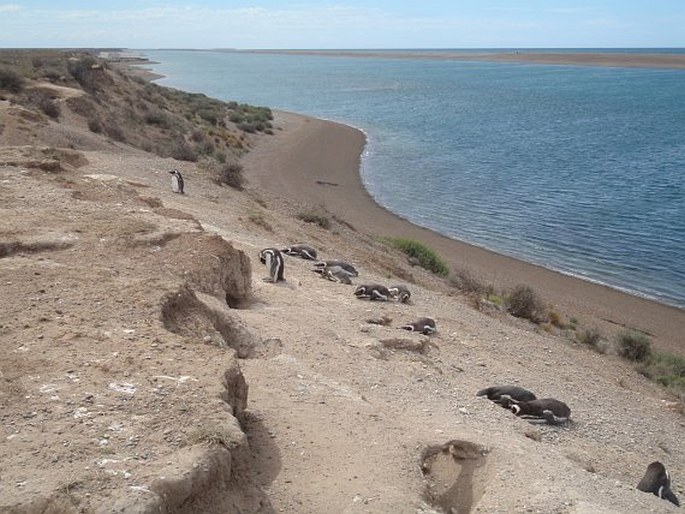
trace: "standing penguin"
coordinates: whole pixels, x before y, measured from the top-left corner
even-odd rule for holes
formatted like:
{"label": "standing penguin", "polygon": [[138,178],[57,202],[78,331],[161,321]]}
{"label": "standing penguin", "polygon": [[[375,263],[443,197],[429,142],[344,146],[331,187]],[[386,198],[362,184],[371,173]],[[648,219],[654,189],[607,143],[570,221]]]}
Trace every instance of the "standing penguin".
{"label": "standing penguin", "polygon": [[171,174],[171,181],[172,191],[175,193],[184,194],[184,181],[182,176],[180,172],[176,169],[168,172]]}
{"label": "standing penguin", "polygon": [[670,488],[671,484],[670,476],[661,462],[655,461],[648,466],[644,476],[637,486],[637,489],[644,492],[650,492],[662,499],[668,500],[676,506],[680,506],[678,499]]}
{"label": "standing penguin", "polygon": [[263,280],[275,283],[281,281],[285,281],[284,274],[284,259],[282,254],[277,248],[265,248],[259,252],[259,258],[261,263],[266,265],[269,272],[269,278]]}

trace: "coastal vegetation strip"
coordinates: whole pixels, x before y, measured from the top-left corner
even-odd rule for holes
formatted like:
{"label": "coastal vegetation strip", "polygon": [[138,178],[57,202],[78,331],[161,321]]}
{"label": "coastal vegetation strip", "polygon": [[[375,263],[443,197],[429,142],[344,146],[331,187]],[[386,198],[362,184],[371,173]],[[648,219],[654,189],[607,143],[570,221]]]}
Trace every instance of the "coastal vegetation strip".
{"label": "coastal vegetation strip", "polygon": [[5,50],[0,53],[0,98],[59,122],[63,109],[68,109],[80,117],[91,132],[163,157],[170,157],[181,161],[207,163],[203,168],[216,176],[216,181],[238,189],[243,188],[242,167],[238,160],[252,147],[256,134],[273,134],[271,109],[235,102],[225,102],[197,93],[190,93],[157,85],[138,76],[121,63],[99,58],[97,52],[69,50]]}

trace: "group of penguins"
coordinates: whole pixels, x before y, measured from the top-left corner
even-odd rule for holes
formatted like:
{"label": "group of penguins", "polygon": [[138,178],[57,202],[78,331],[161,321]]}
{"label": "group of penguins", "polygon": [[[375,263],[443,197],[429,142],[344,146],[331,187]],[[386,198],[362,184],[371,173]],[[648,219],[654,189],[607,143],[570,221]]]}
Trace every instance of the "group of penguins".
{"label": "group of penguins", "polygon": [[[476,396],[483,396],[509,410],[516,416],[553,425],[565,424],[570,419],[571,409],[563,402],[552,398],[538,399],[534,393],[519,386],[491,386],[478,392]],[[266,266],[269,273],[268,281],[276,283],[285,280],[284,274],[285,262],[283,254],[313,261],[317,260],[317,251],[308,244],[298,243],[280,250],[273,247],[263,249],[259,253],[260,262]],[[671,489],[670,476],[661,462],[655,461],[650,464],[637,486],[638,490],[651,493],[680,507],[679,501]],[[384,286],[380,284],[359,284],[353,292],[356,297],[373,301],[384,301],[395,300],[405,304],[410,301],[411,293],[405,285]],[[351,264],[339,260],[317,261],[312,270],[327,279],[345,284],[352,284],[352,278],[358,277],[358,272]],[[421,318],[414,322],[403,325],[399,328],[428,335],[436,332],[436,324],[432,318]],[[184,195],[184,181],[180,172],[175,169],[170,172],[173,192]]]}
{"label": "group of penguins", "polygon": [[[536,422],[545,422],[551,425],[560,425],[569,422],[571,411],[567,404],[554,398],[538,399],[533,392],[518,386],[501,385],[486,388],[478,391],[477,396],[483,396],[509,410],[515,415]],[[266,266],[269,276],[263,280],[275,283],[285,280],[284,273],[285,263],[284,254],[316,262],[312,271],[327,279],[345,284],[352,284],[352,278],[358,277],[358,272],[351,264],[338,260],[318,261],[317,251],[308,244],[298,243],[282,249],[271,247],[262,249],[259,253],[260,262]],[[670,476],[661,462],[656,461],[649,465],[644,476],[637,486],[638,490],[652,493],[679,506],[679,501],[670,488]],[[373,301],[384,301],[395,300],[401,303],[408,303],[412,295],[406,285],[396,285],[389,287],[374,283],[358,285],[353,292],[356,297]],[[436,324],[432,318],[421,318],[415,322],[405,324],[399,328],[428,335],[436,333]]]}
{"label": "group of penguins", "polygon": [[[536,421],[542,421],[552,425],[558,425],[566,422],[570,419],[571,409],[563,402],[552,398],[538,399],[534,393],[521,387],[506,385],[502,386],[492,386],[478,391],[476,396],[484,396],[495,403],[509,410],[517,416]],[[669,501],[679,507],[679,501],[671,489],[671,483],[670,476],[661,462],[656,461],[649,464],[643,477],[637,486],[638,490],[652,493],[662,499]]]}
{"label": "group of penguins", "polygon": [[[285,280],[284,273],[285,263],[284,254],[312,261],[316,261],[312,270],[322,277],[335,282],[351,285],[352,279],[359,276],[358,272],[352,264],[338,260],[331,260],[319,261],[317,251],[308,244],[298,243],[282,249],[271,247],[262,249],[259,253],[260,262],[265,265],[270,276],[263,280],[275,283]],[[403,303],[409,303],[412,294],[406,285],[395,285],[388,287],[380,284],[372,283],[358,285],[353,292],[357,298],[373,301],[389,301],[393,300]],[[434,334],[437,330],[435,319],[425,317],[405,324],[398,328],[427,335]]]}
{"label": "group of penguins", "polygon": [[[495,403],[511,411],[514,415],[535,421],[542,421],[552,425],[564,424],[570,419],[571,409],[563,402],[552,398],[538,399],[534,393],[519,386],[491,386],[478,392],[476,396],[485,396]],[[260,262],[268,268],[269,276],[266,280],[274,283],[286,280],[284,274],[285,262],[283,254],[317,262],[312,270],[327,279],[345,284],[352,284],[352,278],[358,277],[358,272],[351,264],[338,260],[317,261],[317,251],[308,244],[298,243],[280,250],[274,247],[262,249],[259,253]],[[655,461],[649,465],[642,479],[637,486],[638,490],[651,493],[680,507],[678,499],[670,488],[671,483],[670,476],[661,462]],[[385,301],[394,300],[404,303],[410,302],[411,294],[406,285],[384,286],[380,284],[359,284],[353,292],[356,297],[373,301]],[[430,335],[437,331],[435,321],[431,318],[421,318],[414,322],[403,325],[399,328]],[[184,181],[179,171],[175,169],[171,171],[172,192],[184,194]]]}

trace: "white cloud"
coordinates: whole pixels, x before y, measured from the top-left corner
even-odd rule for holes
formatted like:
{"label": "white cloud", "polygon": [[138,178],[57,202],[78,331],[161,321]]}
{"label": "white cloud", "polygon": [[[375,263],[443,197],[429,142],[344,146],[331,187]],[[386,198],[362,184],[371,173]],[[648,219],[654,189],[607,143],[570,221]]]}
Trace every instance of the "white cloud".
{"label": "white cloud", "polygon": [[22,7],[16,4],[0,4],[0,13],[7,13],[18,12],[18,11],[22,10]]}

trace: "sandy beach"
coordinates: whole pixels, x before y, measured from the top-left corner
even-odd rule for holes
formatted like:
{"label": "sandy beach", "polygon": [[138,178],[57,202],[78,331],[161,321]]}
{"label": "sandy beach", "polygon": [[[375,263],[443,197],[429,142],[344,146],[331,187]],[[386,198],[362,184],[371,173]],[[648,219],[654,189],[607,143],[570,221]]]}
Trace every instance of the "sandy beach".
{"label": "sandy beach", "polygon": [[685,54],[646,53],[586,52],[533,52],[526,51],[498,52],[476,51],[467,53],[456,51],[443,51],[439,52],[421,51],[395,51],[391,52],[371,51],[306,50],[244,50],[250,53],[273,53],[277,54],[335,56],[361,58],[408,59],[465,61],[488,61],[559,65],[599,66],[608,67],[628,67],[674,69],[685,69]]}
{"label": "sandy beach", "polygon": [[572,277],[452,239],[415,225],[395,215],[378,205],[364,188],[359,172],[365,137],[361,131],[345,125],[290,113],[279,112],[275,123],[284,129],[251,152],[245,161],[250,183],[289,198],[295,202],[313,206],[323,205],[327,210],[351,223],[357,230],[375,236],[401,236],[419,240],[436,250],[455,269],[465,269],[484,282],[505,288],[527,283],[567,318],[576,317],[586,326],[597,325],[606,335],[627,327],[648,333],[658,347],[681,354],[685,353],[682,336],[685,332],[685,311],[677,308],[624,293],[614,289]]}

